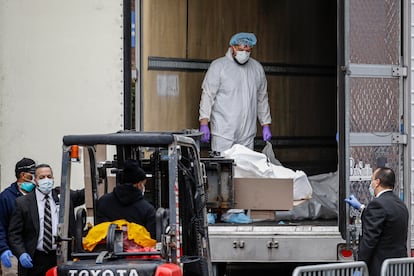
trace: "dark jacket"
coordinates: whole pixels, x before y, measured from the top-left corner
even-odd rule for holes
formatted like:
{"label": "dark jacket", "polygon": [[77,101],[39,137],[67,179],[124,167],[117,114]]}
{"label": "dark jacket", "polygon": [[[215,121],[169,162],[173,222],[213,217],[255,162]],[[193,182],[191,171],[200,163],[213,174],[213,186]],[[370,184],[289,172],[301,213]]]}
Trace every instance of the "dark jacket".
{"label": "dark jacket", "polygon": [[[33,260],[37,244],[40,227],[39,222],[39,215],[37,205],[36,192],[32,192],[16,199],[16,206],[11,218],[8,230],[8,242],[13,253],[17,258],[24,253],[28,253]],[[69,235],[74,236],[75,219],[74,216],[73,208],[84,203],[84,190],[78,190],[76,191],[71,191],[70,196],[71,196],[70,201],[69,230]],[[55,202],[59,205],[59,197],[55,188],[52,192],[52,196]],[[19,275],[26,275],[30,272],[26,269],[22,268],[19,263]]]}
{"label": "dark jacket", "polygon": [[[14,182],[0,194],[0,255],[6,250],[10,249],[8,242],[8,230],[11,217],[16,205],[16,198],[23,196],[18,187],[17,182]],[[72,209],[85,203],[84,189],[81,190],[71,191],[71,209]],[[69,232],[74,235],[74,223],[72,223]],[[54,194],[56,203],[59,199],[56,192],[56,194]],[[70,220],[73,222],[74,220],[74,216],[72,211],[71,216],[72,216]],[[54,190],[59,191],[59,186]]]}
{"label": "dark jacket", "polygon": [[[37,245],[39,232],[40,230],[39,215],[36,196],[36,192],[32,192],[16,199],[16,207],[13,213],[8,230],[8,239],[10,247],[14,255],[18,258],[24,253],[28,253],[33,260]],[[32,270],[37,269],[40,264],[34,263],[33,269],[29,269],[23,268],[19,261],[18,272],[18,276],[26,275],[30,275]],[[52,196],[56,203],[58,197],[56,191],[52,191]]]}
{"label": "dark jacket", "polygon": [[97,202],[97,224],[104,222],[112,221],[120,219],[125,219],[130,222],[136,223],[145,227],[150,233],[151,237],[155,239],[155,210],[153,206],[143,198],[141,191],[135,187],[129,184],[123,184],[115,187],[112,193],[104,194]]}
{"label": "dark jacket", "polygon": [[14,182],[2,192],[0,194],[0,255],[6,250],[10,249],[8,243],[7,237],[7,233],[11,216],[15,208],[15,203],[17,198],[23,195],[18,188],[17,182]]}
{"label": "dark jacket", "polygon": [[358,260],[367,262],[367,264],[370,276],[379,276],[382,263],[387,258],[407,257],[407,249],[406,245],[407,241],[408,221],[409,217],[407,208],[403,202],[391,191],[386,191],[378,197],[373,199],[367,206],[363,212],[362,217],[362,234],[359,245],[359,251]]}

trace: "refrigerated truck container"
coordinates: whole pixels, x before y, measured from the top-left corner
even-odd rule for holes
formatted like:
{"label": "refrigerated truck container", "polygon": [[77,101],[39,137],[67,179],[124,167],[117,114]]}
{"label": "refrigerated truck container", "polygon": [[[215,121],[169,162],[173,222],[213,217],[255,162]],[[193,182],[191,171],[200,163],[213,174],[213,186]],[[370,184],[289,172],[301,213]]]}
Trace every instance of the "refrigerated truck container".
{"label": "refrigerated truck container", "polygon": [[[355,194],[360,201],[366,204],[371,200],[368,191],[371,180],[371,170],[382,165],[395,169],[398,187],[394,190],[413,212],[412,200],[413,182],[412,163],[413,158],[412,145],[412,124],[413,108],[411,80],[412,70],[413,20],[411,14],[413,7],[413,1],[338,1],[337,14],[337,76],[338,158],[339,189],[337,201],[338,210],[338,218],[333,224],[323,220],[303,220],[281,225],[276,223],[253,223],[249,225],[230,225],[221,223],[209,226],[213,261],[219,264],[230,264],[247,262],[258,263],[312,263],[350,261],[354,259],[354,253],[347,250],[355,248],[360,230],[357,213],[345,204],[344,199],[351,194]],[[412,255],[412,215],[410,217],[411,230],[408,229],[408,247]],[[360,163],[367,169],[366,173],[356,172]]]}
{"label": "refrigerated truck container", "polygon": [[[141,130],[198,128],[197,109],[202,78],[213,56],[224,54],[228,36],[242,28],[260,33],[256,54],[259,60],[263,59],[269,83],[271,109],[274,114],[272,128],[276,153],[281,147],[278,138],[280,133],[294,136],[305,128],[299,119],[319,115],[314,125],[326,136],[325,124],[332,137],[338,163],[329,168],[339,173],[338,216],[337,221],[304,221],[291,225],[213,225],[209,227],[213,262],[220,264],[249,262],[256,263],[299,262],[326,262],[339,260],[337,244],[352,244],[354,227],[348,224],[353,213],[342,199],[355,192],[361,201],[367,202],[369,178],[351,176],[350,160],[362,161],[372,166],[387,165],[395,170],[398,178],[397,191],[412,212],[412,173],[413,114],[412,85],[413,1],[374,0],[370,1],[300,1],[296,6],[288,1],[248,1],[227,10],[221,1],[174,1],[158,0],[94,2],[90,1],[57,2],[48,0],[35,3],[19,0],[0,2],[0,49],[0,140],[1,190],[14,180],[14,165],[23,155],[52,165],[56,175],[60,175],[60,138],[67,133],[110,132],[131,128]],[[287,116],[277,111],[285,107],[277,102],[282,93],[287,101],[291,92],[296,97],[294,82],[298,74],[307,91],[328,89],[328,93],[322,94],[312,102],[312,97],[319,94],[304,94],[306,104],[324,103],[324,108],[306,110],[304,103]],[[311,63],[319,48],[328,53],[333,47],[336,58],[321,67],[297,66],[298,57],[307,57]],[[297,26],[312,26],[313,14],[323,15],[326,11],[321,7],[327,7],[332,24],[323,25],[322,21],[308,33]],[[275,58],[266,64],[266,56],[291,58],[292,64],[278,64]],[[336,40],[333,44],[316,33],[319,28],[319,33],[333,32]],[[246,24],[246,11],[260,24]],[[265,45],[269,41],[283,46],[284,54],[278,54],[278,45]],[[261,26],[273,29],[273,24],[279,26],[278,32],[267,32]],[[135,85],[135,99],[131,101],[131,78]],[[302,155],[295,153],[300,158],[307,158],[312,151],[302,150]],[[408,248],[412,248],[412,229],[409,234]],[[335,131],[339,134],[338,148],[334,142]],[[135,51],[131,57],[131,38],[134,42]],[[281,78],[283,90],[275,91]],[[275,19],[271,12],[277,8],[279,14]],[[135,124],[131,124],[131,115],[135,111]],[[293,113],[303,117],[288,119]],[[204,12],[210,15],[199,22]],[[321,77],[313,82],[313,77],[319,73]],[[289,17],[292,24],[282,24]],[[202,32],[200,26],[210,30]],[[136,105],[132,113],[130,104]],[[280,132],[283,127],[291,131]],[[293,52],[300,47],[302,52]]]}

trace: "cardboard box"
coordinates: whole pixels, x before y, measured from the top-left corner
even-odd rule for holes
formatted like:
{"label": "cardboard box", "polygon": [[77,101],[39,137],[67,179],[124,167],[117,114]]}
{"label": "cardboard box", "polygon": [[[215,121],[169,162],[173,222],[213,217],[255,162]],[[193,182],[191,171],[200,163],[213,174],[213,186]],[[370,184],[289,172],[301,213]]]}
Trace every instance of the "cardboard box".
{"label": "cardboard box", "polygon": [[265,178],[234,178],[234,182],[235,208],[240,209],[263,210],[291,210],[293,207],[293,179]]}
{"label": "cardboard box", "polygon": [[262,220],[276,220],[276,211],[272,210],[250,210],[250,218],[253,220],[259,221]]}

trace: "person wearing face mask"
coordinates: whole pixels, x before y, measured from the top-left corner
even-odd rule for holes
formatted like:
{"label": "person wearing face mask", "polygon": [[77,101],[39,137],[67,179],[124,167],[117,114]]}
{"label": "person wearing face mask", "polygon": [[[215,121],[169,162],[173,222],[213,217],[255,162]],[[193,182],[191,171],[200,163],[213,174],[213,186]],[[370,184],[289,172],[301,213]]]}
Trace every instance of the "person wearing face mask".
{"label": "person wearing face mask", "polygon": [[17,259],[10,250],[7,238],[8,236],[8,228],[12,214],[15,208],[16,199],[32,191],[35,186],[33,178],[35,167],[36,166],[35,161],[29,158],[23,158],[17,162],[15,166],[15,171],[16,181],[0,193],[0,248],[2,271],[2,275],[10,276],[17,274]]}
{"label": "person wearing face mask", "polygon": [[382,263],[386,258],[392,258],[407,257],[407,237],[409,216],[407,207],[404,203],[393,191],[395,184],[395,175],[392,169],[384,167],[380,167],[374,171],[369,189],[373,199],[366,206],[362,204],[352,195],[344,200],[352,207],[362,212],[361,221],[362,219],[362,234],[359,239],[358,260],[366,262],[369,271],[369,275],[379,276]]}
{"label": "person wearing face mask", "polygon": [[120,184],[115,187],[112,192],[104,195],[98,199],[96,206],[97,210],[96,215],[96,224],[122,219],[144,226],[151,236],[151,238],[155,239],[156,235],[155,209],[149,202],[144,199],[144,195],[146,182],[146,175],[143,169],[139,167],[138,161],[130,159],[125,161]]}
{"label": "person wearing face mask", "polygon": [[9,243],[13,253],[18,257],[19,262],[18,271],[18,275],[44,275],[48,269],[56,265],[56,245],[53,241],[53,248],[46,252],[43,246],[44,228],[45,204],[47,200],[50,204],[51,216],[51,222],[52,235],[57,235],[57,227],[59,207],[55,200],[57,196],[56,192],[51,193],[54,185],[54,179],[52,170],[50,166],[45,164],[41,164],[36,167],[35,176],[36,189],[25,196],[16,199],[16,207],[11,218],[9,228]]}
{"label": "person wearing face mask", "polygon": [[257,117],[262,127],[262,135],[264,141],[270,141],[272,136],[270,129],[271,119],[270,110],[268,102],[267,83],[263,67],[259,62],[250,57],[252,51],[257,41],[256,36],[252,33],[241,32],[232,36],[229,43],[229,47],[226,55],[213,61],[210,66],[203,81],[199,112],[200,132],[204,133],[201,139],[202,142],[209,142],[211,137],[211,148],[213,152],[220,153],[230,148],[235,144],[240,144],[254,150],[254,140],[257,131],[256,126],[256,119]]}
{"label": "person wearing face mask", "polygon": [[[36,167],[34,180],[36,185],[34,191],[16,199],[16,207],[11,218],[8,230],[8,241],[12,252],[17,256],[19,261],[18,270],[18,275],[45,275],[47,270],[56,265],[56,246],[55,237],[57,234],[57,230],[59,211],[59,202],[58,191],[54,187],[54,178],[52,168],[46,164],[41,164]],[[70,210],[69,235],[73,236],[74,218],[73,208],[84,203],[84,190],[79,190],[70,192]],[[50,237],[49,243],[45,240]],[[46,216],[48,212],[51,216]],[[49,224],[45,223],[49,220]],[[45,231],[48,227],[49,231]],[[77,198],[74,199],[75,194]],[[48,209],[50,212],[45,211]]]}

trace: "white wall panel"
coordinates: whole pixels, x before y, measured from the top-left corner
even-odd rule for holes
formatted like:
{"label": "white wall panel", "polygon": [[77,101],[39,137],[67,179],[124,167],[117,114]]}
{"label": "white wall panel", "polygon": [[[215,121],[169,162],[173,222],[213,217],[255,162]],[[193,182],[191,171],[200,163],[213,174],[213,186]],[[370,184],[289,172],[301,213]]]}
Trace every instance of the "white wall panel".
{"label": "white wall panel", "polygon": [[69,1],[57,0],[1,0],[0,5],[0,178],[1,190],[15,180],[14,173],[14,164],[23,157],[30,157],[41,163],[50,163],[55,171],[55,176],[60,177],[60,166],[62,136],[68,134],[111,132],[123,129],[123,32],[122,1],[76,0]]}

